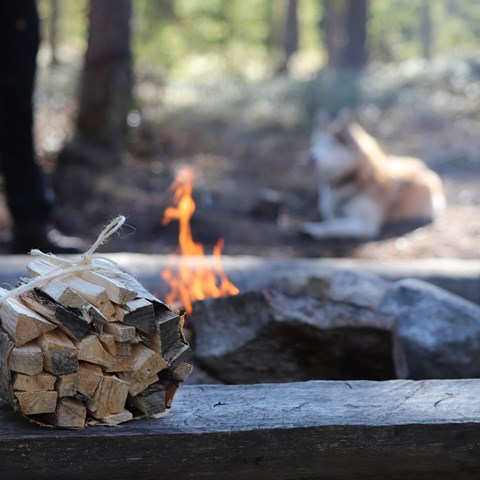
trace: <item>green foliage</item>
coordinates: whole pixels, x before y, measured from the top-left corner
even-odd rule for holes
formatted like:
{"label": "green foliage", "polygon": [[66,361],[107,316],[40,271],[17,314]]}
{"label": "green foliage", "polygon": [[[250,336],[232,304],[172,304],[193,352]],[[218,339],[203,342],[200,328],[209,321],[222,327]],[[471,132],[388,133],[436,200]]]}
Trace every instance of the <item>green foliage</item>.
{"label": "green foliage", "polygon": [[[220,73],[245,78],[257,78],[272,74],[281,62],[282,56],[281,40],[283,33],[287,0],[133,0],[133,23],[135,60],[139,70],[156,70],[171,77],[209,77]],[[370,0],[370,14],[368,33],[371,61],[400,61],[421,55],[420,12],[423,0]],[[435,54],[477,48],[480,35],[480,3],[473,0],[427,0],[431,6]],[[300,26],[300,49],[294,61],[305,73],[312,73],[320,68],[324,52],[318,25],[322,14],[323,0],[298,0],[298,15]],[[58,42],[81,51],[85,48],[88,0],[58,0],[60,12],[58,28]],[[51,13],[51,0],[37,0],[42,18],[46,21]]]}

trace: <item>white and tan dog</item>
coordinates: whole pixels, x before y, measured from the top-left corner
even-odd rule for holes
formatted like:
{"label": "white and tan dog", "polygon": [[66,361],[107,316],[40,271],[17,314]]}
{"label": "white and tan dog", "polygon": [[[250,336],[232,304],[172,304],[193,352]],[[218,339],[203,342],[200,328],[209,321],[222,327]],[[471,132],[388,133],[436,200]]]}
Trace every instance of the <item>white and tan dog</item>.
{"label": "white and tan dog", "polygon": [[323,222],[308,222],[302,225],[302,232],[317,239],[338,238],[370,239],[377,236],[385,222],[403,222],[408,221],[431,222],[434,218],[445,206],[445,199],[441,180],[437,174],[431,170],[418,158],[390,156],[384,153],[375,139],[366,132],[359,124],[352,121],[345,114],[331,122],[325,119],[315,128],[310,154],[315,164],[320,183],[318,206]]}

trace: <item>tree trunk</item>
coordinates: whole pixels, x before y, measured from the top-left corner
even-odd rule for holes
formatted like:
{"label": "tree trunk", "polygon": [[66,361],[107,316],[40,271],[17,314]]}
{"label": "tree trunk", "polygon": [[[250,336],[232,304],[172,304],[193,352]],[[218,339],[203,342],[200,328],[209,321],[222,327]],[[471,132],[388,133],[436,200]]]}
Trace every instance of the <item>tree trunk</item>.
{"label": "tree trunk", "polygon": [[80,91],[79,111],[76,128],[79,141],[90,143],[112,152],[121,152],[124,146],[126,127],[126,115],[131,104],[132,94],[132,58],[130,46],[130,39],[131,35],[130,22],[132,9],[130,0],[91,0],[88,43],[81,80]]}
{"label": "tree trunk", "polygon": [[283,48],[284,56],[282,64],[280,68],[280,72],[287,72],[290,59],[294,53],[298,50],[299,38],[298,13],[298,0],[288,0],[283,38]]}
{"label": "tree trunk", "polygon": [[51,7],[50,15],[48,23],[48,38],[50,49],[50,57],[49,66],[53,67],[57,66],[59,62],[57,52],[57,31],[59,11],[59,0],[50,0],[50,9]]}
{"label": "tree trunk", "polygon": [[366,65],[368,56],[367,49],[367,33],[368,11],[368,0],[349,0],[346,15],[346,21],[345,21],[347,40],[345,47],[342,53],[341,66],[345,68],[356,69],[361,69]]}
{"label": "tree trunk", "polygon": [[420,29],[421,44],[422,50],[422,57],[428,60],[432,58],[433,54],[434,42],[433,27],[431,15],[431,3],[427,0],[423,0],[421,8]]}
{"label": "tree trunk", "polygon": [[53,184],[57,198],[56,207],[57,221],[66,232],[83,227],[85,202],[85,198],[94,199],[97,193],[97,180],[110,173],[113,168],[120,164],[124,152],[126,139],[126,116],[131,105],[133,80],[130,42],[131,36],[130,23],[132,8],[131,0],[90,0],[88,43],[80,80],[78,116],[76,122],[72,141],[67,144],[58,156],[53,178]]}
{"label": "tree trunk", "polygon": [[324,11],[322,20],[320,22],[320,27],[327,56],[327,65],[330,67],[335,68],[339,67],[343,49],[346,41],[345,28],[345,2],[342,0],[323,0],[323,7]]}

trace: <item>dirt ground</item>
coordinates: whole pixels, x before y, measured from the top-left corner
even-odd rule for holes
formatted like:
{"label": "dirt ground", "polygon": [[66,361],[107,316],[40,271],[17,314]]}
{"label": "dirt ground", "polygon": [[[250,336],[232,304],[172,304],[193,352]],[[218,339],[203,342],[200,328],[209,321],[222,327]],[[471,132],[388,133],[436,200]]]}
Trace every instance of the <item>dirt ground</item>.
{"label": "dirt ground", "polygon": [[[459,61],[430,66],[409,64],[372,70],[362,81],[362,93],[353,106],[361,124],[378,138],[387,152],[420,156],[442,176],[449,206],[435,223],[408,231],[390,226],[378,240],[362,243],[344,241],[322,242],[302,237],[298,232],[301,223],[316,217],[316,180],[307,160],[311,112],[333,97],[325,87],[316,95],[315,91],[322,79],[295,81],[283,79],[255,84],[214,82],[202,87],[178,84],[167,87],[149,79],[139,78],[138,96],[145,106],[131,117],[130,150],[121,166],[104,177],[91,176],[98,193],[82,203],[82,211],[74,213],[56,205],[56,221],[64,230],[92,242],[104,224],[119,213],[125,214],[131,227],[104,247],[104,251],[129,251],[149,253],[172,253],[176,247],[177,225],[161,226],[162,212],[172,199],[168,188],[177,170],[186,164],[194,169],[196,180],[194,195],[198,208],[192,222],[194,239],[204,244],[208,254],[219,237],[225,240],[224,253],[232,255],[255,255],[285,257],[321,257],[344,256],[375,259],[437,257],[479,258],[480,224],[480,120],[477,114],[480,103],[480,69],[474,61]],[[69,92],[57,84],[67,82],[59,73],[57,83],[40,82],[37,98],[37,128],[38,148],[47,170],[54,168],[55,154],[68,137],[74,112],[74,104]],[[10,221],[3,197],[0,201],[0,252],[6,253]],[[339,107],[345,99],[336,99]]]}

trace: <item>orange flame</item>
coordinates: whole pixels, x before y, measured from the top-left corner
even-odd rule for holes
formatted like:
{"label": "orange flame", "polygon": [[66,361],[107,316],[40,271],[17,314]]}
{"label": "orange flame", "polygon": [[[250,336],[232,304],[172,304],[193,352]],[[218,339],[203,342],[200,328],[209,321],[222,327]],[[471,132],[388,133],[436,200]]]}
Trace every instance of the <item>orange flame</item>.
{"label": "orange flame", "polygon": [[[192,195],[194,179],[193,171],[189,168],[185,168],[180,171],[171,187],[174,191],[174,205],[165,209],[162,225],[167,225],[173,220],[179,220],[179,252],[181,256],[178,268],[170,267],[160,274],[170,287],[170,291],[165,298],[166,302],[173,305],[182,303],[188,315],[192,310],[193,301],[209,298],[214,298],[226,295],[234,295],[239,293],[238,288],[228,280],[222,266],[221,255],[224,244],[223,239],[219,239],[213,250],[213,265],[209,264],[205,256],[203,245],[195,242],[192,236],[190,225],[190,220],[196,208]],[[188,258],[193,256],[199,257],[199,264],[193,269]]]}

